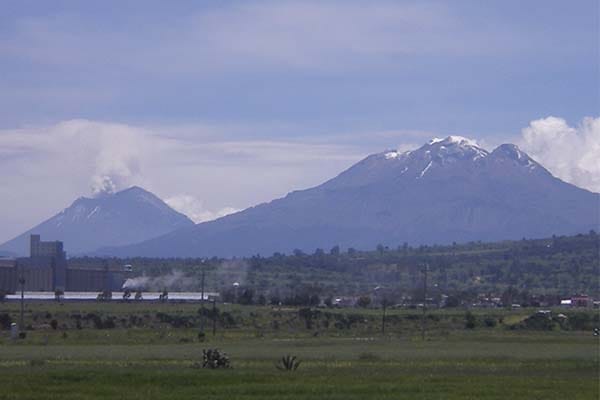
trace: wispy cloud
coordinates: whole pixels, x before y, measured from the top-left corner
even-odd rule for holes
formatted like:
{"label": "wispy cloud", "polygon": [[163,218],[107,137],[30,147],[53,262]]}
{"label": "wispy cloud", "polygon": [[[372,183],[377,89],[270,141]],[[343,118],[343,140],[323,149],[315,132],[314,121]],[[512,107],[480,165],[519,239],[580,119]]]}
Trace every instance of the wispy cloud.
{"label": "wispy cloud", "polygon": [[360,71],[367,67],[398,67],[398,60],[416,55],[434,56],[449,55],[453,57],[527,52],[535,48],[538,52],[543,50],[534,33],[501,24],[486,25],[441,2],[405,2],[383,1],[376,4],[364,1],[323,2],[317,1],[263,1],[224,3],[187,12],[177,12],[177,7],[153,12],[167,14],[169,23],[163,23],[148,9],[142,18],[136,19],[136,29],[132,29],[130,19],[111,18],[109,30],[107,22],[74,12],[64,12],[49,16],[23,17],[8,26],[12,35],[0,39],[0,51],[14,57],[24,57],[32,62],[55,67],[76,66],[98,69],[109,67],[125,73],[136,71],[162,76],[176,74],[221,73],[225,70],[267,69],[271,67],[288,67],[296,69],[345,69]]}

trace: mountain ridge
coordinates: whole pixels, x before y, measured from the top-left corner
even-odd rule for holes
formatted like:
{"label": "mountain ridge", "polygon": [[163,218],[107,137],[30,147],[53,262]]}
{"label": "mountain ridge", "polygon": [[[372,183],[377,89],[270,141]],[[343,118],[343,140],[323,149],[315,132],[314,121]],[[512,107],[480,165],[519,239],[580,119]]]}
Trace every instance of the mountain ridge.
{"label": "mountain ridge", "polygon": [[28,255],[29,235],[34,233],[42,235],[42,240],[60,240],[65,242],[65,249],[71,254],[85,254],[105,246],[131,244],[162,235],[185,226],[193,226],[193,222],[187,217],[171,208],[157,196],[136,185],[115,193],[103,193],[94,197],[79,197],[68,207],[20,235],[0,245],[0,251],[20,255]]}
{"label": "mountain ridge", "polygon": [[426,244],[481,240],[499,240],[585,232],[598,227],[598,207],[600,195],[561,181],[513,144],[502,144],[490,153],[468,138],[450,136],[444,139],[434,139],[415,150],[404,152],[390,150],[370,155],[333,178],[312,188],[290,192],[285,196],[212,221],[185,228],[148,241],[124,247],[102,249],[98,254],[125,256],[245,256],[258,253],[288,252],[296,248],[307,251],[337,245],[345,247],[372,248],[378,244],[395,245],[399,243]]}

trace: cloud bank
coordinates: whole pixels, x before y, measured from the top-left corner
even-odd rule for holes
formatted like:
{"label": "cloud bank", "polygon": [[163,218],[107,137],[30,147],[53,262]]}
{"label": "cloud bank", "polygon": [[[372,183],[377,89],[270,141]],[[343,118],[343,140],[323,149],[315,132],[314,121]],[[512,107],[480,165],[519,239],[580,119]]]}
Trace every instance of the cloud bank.
{"label": "cloud bank", "polygon": [[575,127],[569,126],[564,119],[551,116],[546,118],[531,121],[528,127],[523,129],[519,145],[533,158],[540,163],[556,176],[565,181],[586,189],[596,192],[600,192],[600,117],[586,117]]}
{"label": "cloud bank", "polygon": [[201,200],[189,194],[182,194],[165,199],[165,202],[174,209],[186,215],[196,223],[208,221],[216,219],[239,211],[241,210],[231,207],[225,207],[219,210],[213,211],[207,210]]}
{"label": "cloud bank", "polygon": [[11,238],[62,210],[80,196],[96,196],[121,190],[134,185],[141,186],[163,198],[173,207],[197,222],[211,220],[284,195],[289,191],[318,184],[349,166],[369,151],[358,146],[328,144],[320,141],[299,141],[264,139],[230,140],[227,133],[240,128],[228,126],[169,126],[147,127],[79,119],[66,121],[47,126],[0,130],[0,243]]}

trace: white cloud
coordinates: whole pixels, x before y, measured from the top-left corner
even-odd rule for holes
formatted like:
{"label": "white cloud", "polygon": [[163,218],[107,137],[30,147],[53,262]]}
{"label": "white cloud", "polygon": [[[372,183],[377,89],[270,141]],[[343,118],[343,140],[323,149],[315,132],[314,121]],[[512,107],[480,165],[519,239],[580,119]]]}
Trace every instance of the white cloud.
{"label": "white cloud", "polygon": [[319,142],[258,139],[254,140],[219,140],[220,135],[227,137],[228,127],[193,126],[177,127],[145,127],[85,120],[70,120],[47,126],[0,130],[0,242],[9,239],[65,208],[80,195],[89,196],[100,192],[120,190],[133,185],[138,185],[168,200],[176,208],[196,221],[210,220],[283,195],[292,190],[309,187],[320,183],[353,164],[373,149]]}
{"label": "white cloud", "polygon": [[44,127],[33,127],[0,131],[0,146],[2,150],[0,161],[7,168],[18,168],[31,174],[48,175],[59,181],[63,177],[75,177],[86,178],[88,187],[94,195],[104,190],[119,190],[135,184],[143,184],[141,173],[142,153],[148,154],[152,146],[153,138],[142,129],[122,124],[106,123],[84,120],[70,120]]}
{"label": "white cloud", "polygon": [[590,117],[584,118],[578,126],[572,128],[564,119],[550,116],[546,118],[531,121],[530,125],[522,130],[522,134],[519,145],[533,158],[539,162],[556,176],[565,181],[595,192],[600,192],[600,117],[594,118]]}
{"label": "white cloud", "polygon": [[216,211],[211,211],[206,209],[202,201],[191,195],[184,194],[170,197],[164,200],[166,203],[174,209],[186,215],[196,223],[209,221],[237,212],[241,210],[231,207],[225,207]]}

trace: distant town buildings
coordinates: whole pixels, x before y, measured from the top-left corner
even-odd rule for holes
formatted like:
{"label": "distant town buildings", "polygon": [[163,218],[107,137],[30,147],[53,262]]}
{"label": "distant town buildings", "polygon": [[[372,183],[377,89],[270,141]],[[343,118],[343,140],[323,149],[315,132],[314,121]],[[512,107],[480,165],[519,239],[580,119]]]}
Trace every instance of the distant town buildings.
{"label": "distant town buildings", "polygon": [[91,291],[120,290],[125,280],[131,272],[131,267],[126,268],[116,265],[109,265],[105,262],[99,261],[98,265],[93,267],[76,265],[69,265],[62,241],[42,241],[39,235],[30,235],[30,257],[11,259],[0,259],[0,291],[7,293],[13,293],[21,289],[20,281],[23,281],[23,289],[27,291],[52,291],[56,292],[73,291]]}

